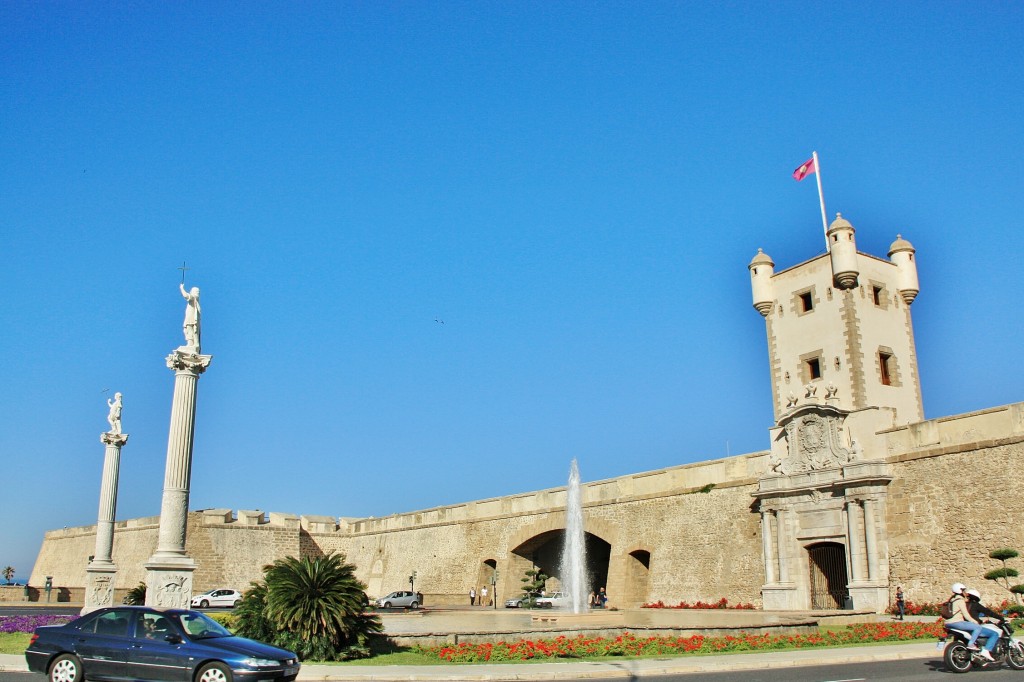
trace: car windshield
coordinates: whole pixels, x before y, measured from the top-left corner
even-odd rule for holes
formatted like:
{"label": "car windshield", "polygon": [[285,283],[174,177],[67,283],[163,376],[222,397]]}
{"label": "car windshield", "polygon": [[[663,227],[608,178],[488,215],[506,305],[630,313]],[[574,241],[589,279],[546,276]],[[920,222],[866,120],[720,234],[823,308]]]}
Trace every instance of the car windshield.
{"label": "car windshield", "polygon": [[229,637],[233,634],[211,618],[201,613],[192,611],[180,614],[179,620],[183,628],[190,638],[195,639],[201,639],[223,637]]}

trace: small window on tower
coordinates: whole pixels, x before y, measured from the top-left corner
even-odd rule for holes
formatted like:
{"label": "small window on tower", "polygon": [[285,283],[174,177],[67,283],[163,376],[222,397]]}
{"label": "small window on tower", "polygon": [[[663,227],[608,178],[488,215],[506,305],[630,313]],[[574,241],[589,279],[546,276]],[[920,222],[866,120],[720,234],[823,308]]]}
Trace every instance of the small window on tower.
{"label": "small window on tower", "polygon": [[821,367],[819,358],[814,358],[807,361],[806,363],[808,378],[811,380],[819,379],[821,376]]}
{"label": "small window on tower", "polygon": [[813,297],[811,292],[805,292],[798,295],[801,303],[801,312],[808,312],[812,310],[814,306],[813,301]]}
{"label": "small window on tower", "polygon": [[893,355],[880,351],[878,355],[881,381],[882,385],[892,385],[892,368],[891,366]]}
{"label": "small window on tower", "polygon": [[875,306],[882,306],[883,288],[876,285],[872,287],[872,296],[873,302]]}

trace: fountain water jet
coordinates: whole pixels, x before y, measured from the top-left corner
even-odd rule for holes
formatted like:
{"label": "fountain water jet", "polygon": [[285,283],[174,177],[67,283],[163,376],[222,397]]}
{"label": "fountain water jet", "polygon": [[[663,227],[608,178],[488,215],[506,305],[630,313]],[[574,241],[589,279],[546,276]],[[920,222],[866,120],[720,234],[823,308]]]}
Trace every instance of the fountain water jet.
{"label": "fountain water jet", "polygon": [[569,607],[573,613],[583,613],[587,611],[589,591],[589,578],[587,574],[586,547],[582,508],[580,478],[577,460],[573,458],[570,468],[569,480],[567,489],[566,524],[560,570],[562,590],[570,599]]}

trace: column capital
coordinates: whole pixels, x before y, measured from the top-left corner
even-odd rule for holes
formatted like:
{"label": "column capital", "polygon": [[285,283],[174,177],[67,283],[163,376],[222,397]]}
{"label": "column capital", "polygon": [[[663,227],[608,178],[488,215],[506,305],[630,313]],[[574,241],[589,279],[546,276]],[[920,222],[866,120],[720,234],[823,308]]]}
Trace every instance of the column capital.
{"label": "column capital", "polygon": [[101,442],[110,447],[110,445],[120,447],[124,446],[128,442],[129,435],[122,433],[105,432],[100,435]]}
{"label": "column capital", "polygon": [[203,373],[209,365],[212,359],[212,355],[206,355],[196,354],[193,349],[186,347],[179,347],[167,356],[166,363],[168,368],[177,371],[184,371],[196,375]]}

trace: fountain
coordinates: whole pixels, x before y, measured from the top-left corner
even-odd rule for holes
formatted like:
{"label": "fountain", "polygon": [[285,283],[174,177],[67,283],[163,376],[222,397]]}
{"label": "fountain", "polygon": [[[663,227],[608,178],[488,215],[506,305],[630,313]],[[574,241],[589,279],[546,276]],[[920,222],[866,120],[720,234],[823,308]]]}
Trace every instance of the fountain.
{"label": "fountain", "polygon": [[588,607],[588,598],[590,589],[586,561],[586,546],[581,498],[580,477],[577,461],[574,457],[571,463],[567,490],[566,523],[560,569],[560,575],[562,590],[569,598],[569,608],[574,614],[585,613]]}
{"label": "fountain", "polygon": [[592,588],[587,570],[586,545],[583,517],[581,485],[577,459],[571,461],[568,485],[566,491],[566,520],[559,574],[561,591],[568,599],[568,604],[553,613],[538,613],[531,616],[532,623],[553,626],[605,625],[623,622],[623,612],[601,610],[591,611],[588,604],[589,594]]}

